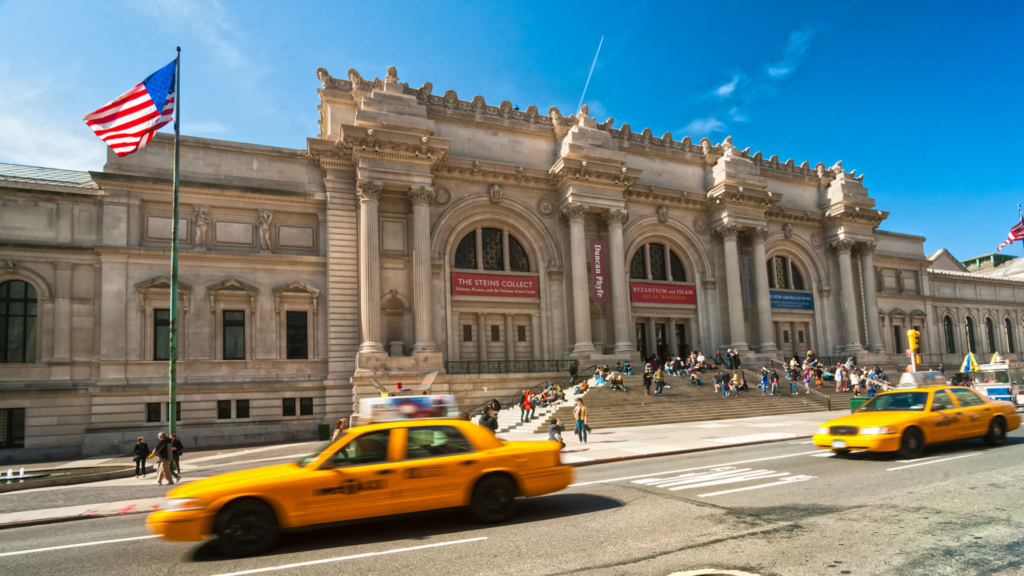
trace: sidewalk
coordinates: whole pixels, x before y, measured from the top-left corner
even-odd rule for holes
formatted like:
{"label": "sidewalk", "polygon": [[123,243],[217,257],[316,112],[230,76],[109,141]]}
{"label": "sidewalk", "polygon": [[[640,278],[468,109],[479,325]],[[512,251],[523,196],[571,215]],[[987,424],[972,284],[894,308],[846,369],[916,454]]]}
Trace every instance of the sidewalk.
{"label": "sidewalk", "polygon": [[[578,444],[570,426],[563,435],[567,445],[562,452],[562,463],[580,466],[627,459],[651,457],[688,450],[706,450],[744,444],[768,442],[809,437],[822,422],[840,415],[835,411],[705,422],[596,430],[589,435],[588,444]],[[77,485],[39,488],[0,494],[0,530],[12,527],[98,517],[148,513],[156,508],[172,487],[155,485],[155,475],[151,474],[146,478],[127,478]],[[182,460],[182,482],[194,481],[232,470],[284,463],[297,460],[316,448],[318,441],[247,448],[238,448],[186,453]],[[70,462],[52,462],[32,465],[32,469],[130,463],[130,457],[98,458]],[[546,440],[548,435],[514,431],[497,435],[504,440]]]}

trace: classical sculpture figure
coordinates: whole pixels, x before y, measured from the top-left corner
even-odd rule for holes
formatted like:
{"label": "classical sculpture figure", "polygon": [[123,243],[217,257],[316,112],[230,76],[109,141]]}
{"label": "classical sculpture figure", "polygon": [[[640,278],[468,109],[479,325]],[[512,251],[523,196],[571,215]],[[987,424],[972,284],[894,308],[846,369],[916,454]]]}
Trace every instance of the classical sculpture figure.
{"label": "classical sculpture figure", "polygon": [[264,210],[261,215],[256,224],[259,231],[261,252],[271,252],[271,222],[273,217],[271,212],[268,210]]}
{"label": "classical sculpture figure", "polygon": [[884,282],[883,271],[881,268],[875,267],[876,285],[876,292],[882,292],[884,288]]}
{"label": "classical sculpture figure", "polygon": [[198,250],[205,250],[207,232],[209,227],[209,218],[206,214],[206,208],[201,206],[196,208],[194,219],[194,247]]}
{"label": "classical sculpture figure", "polygon": [[905,282],[902,269],[898,269],[896,273],[896,277],[898,290],[899,293],[903,293],[905,290]]}

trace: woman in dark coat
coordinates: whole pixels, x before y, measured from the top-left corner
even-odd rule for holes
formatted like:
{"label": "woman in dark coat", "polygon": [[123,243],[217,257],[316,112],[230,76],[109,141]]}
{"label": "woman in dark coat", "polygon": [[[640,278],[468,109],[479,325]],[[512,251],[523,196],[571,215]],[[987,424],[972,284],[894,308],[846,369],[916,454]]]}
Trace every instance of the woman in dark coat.
{"label": "woman in dark coat", "polygon": [[146,463],[150,450],[143,437],[139,437],[135,446],[133,452],[136,469],[135,477],[138,478],[140,474],[145,478],[146,472]]}

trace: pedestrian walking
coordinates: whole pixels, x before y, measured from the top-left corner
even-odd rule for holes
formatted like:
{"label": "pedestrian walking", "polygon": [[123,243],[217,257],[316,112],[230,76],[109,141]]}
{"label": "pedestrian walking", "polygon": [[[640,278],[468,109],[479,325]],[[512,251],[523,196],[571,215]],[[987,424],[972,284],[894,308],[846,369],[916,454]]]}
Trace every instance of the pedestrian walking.
{"label": "pedestrian walking", "polygon": [[176,434],[171,434],[172,452],[172,472],[177,480],[180,480],[181,473],[180,466],[180,458],[184,449],[183,443],[178,438]]}
{"label": "pedestrian walking", "polygon": [[565,429],[560,420],[556,419],[554,423],[548,427],[549,440],[559,442],[562,448],[565,449],[565,444],[562,437],[562,433]]}
{"label": "pedestrian walking", "polygon": [[779,376],[774,368],[773,368],[771,372],[770,379],[771,388],[770,395],[774,395],[778,394],[781,395],[779,388]]}
{"label": "pedestrian walking", "polygon": [[135,476],[137,479],[141,474],[144,478],[146,474],[147,459],[151,452],[143,437],[139,437],[134,448]]}
{"label": "pedestrian walking", "polygon": [[650,396],[650,393],[653,380],[653,376],[650,370],[645,370],[643,376],[643,380],[644,392],[645,396]]}
{"label": "pedestrian walking", "polygon": [[732,377],[730,385],[732,389],[730,391],[730,397],[734,390],[735,391],[737,399],[740,395],[741,383],[741,378],[738,372],[734,371]]}
{"label": "pedestrian walking", "polygon": [[163,432],[158,433],[158,444],[149,457],[158,457],[159,465],[156,485],[163,485],[163,480],[166,479],[169,485],[173,485],[174,483],[171,471],[172,451],[171,440]]}
{"label": "pedestrian walking", "polygon": [[762,392],[762,396],[767,396],[769,387],[769,379],[768,374],[766,368],[762,368],[762,371],[759,377],[759,381],[758,385]]}
{"label": "pedestrian walking", "polygon": [[332,433],[331,440],[332,442],[336,440],[343,435],[347,424],[346,418],[341,418],[337,423]]}
{"label": "pedestrian walking", "polygon": [[573,415],[576,425],[576,432],[578,437],[579,443],[587,443],[587,408],[584,404],[582,398],[577,398],[573,413]]}
{"label": "pedestrian walking", "polygon": [[663,390],[665,386],[665,372],[663,367],[657,370],[654,375],[654,380],[656,389],[654,394],[659,396],[663,395]]}
{"label": "pedestrian walking", "polygon": [[530,418],[529,419],[529,414],[532,407],[530,403],[529,394],[529,390],[524,390],[523,396],[520,404],[521,414],[521,423],[528,423]]}

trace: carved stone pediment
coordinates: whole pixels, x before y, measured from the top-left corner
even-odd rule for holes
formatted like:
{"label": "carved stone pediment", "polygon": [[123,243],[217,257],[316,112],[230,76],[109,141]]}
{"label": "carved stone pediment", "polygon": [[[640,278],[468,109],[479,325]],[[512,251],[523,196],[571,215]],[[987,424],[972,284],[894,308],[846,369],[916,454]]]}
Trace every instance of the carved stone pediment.
{"label": "carved stone pediment", "polygon": [[234,278],[231,278],[207,287],[207,291],[210,299],[210,309],[211,313],[215,312],[217,299],[237,297],[248,297],[251,311],[255,311],[256,298],[259,292],[259,289]]}
{"label": "carved stone pediment", "polygon": [[[138,297],[138,304],[140,309],[144,309],[146,298],[161,299],[167,298],[169,303],[169,296],[171,280],[169,276],[165,275],[161,275],[145,281],[134,284]],[[187,312],[189,307],[191,296],[193,290],[191,286],[178,280],[178,293],[182,306],[183,311]]]}
{"label": "carved stone pediment", "polygon": [[282,297],[305,297],[312,300],[314,315],[316,312],[320,290],[308,284],[298,281],[293,281],[276,287],[272,289],[275,301],[275,313],[280,313],[280,306]]}

